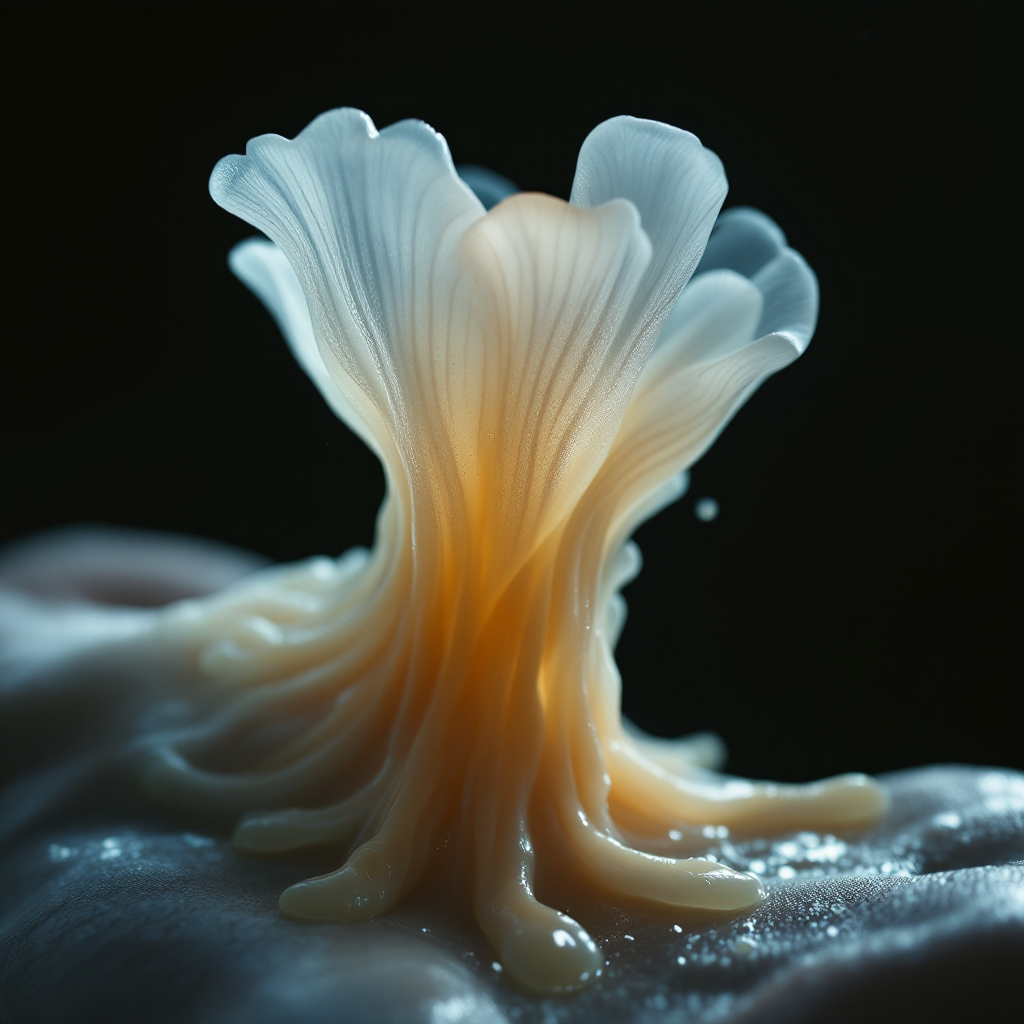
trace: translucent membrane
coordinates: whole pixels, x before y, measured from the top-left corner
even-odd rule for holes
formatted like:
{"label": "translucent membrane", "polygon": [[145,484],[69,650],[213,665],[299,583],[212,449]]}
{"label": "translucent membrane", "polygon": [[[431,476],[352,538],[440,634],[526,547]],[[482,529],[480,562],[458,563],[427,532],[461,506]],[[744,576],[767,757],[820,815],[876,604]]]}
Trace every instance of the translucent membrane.
{"label": "translucent membrane", "polygon": [[[167,641],[189,652],[200,683],[190,692],[210,710],[200,725],[154,741],[147,784],[162,800],[236,819],[235,847],[260,855],[326,845],[339,849],[339,869],[285,890],[280,909],[297,917],[361,921],[385,912],[421,880],[439,836],[452,835],[467,857],[476,914],[509,975],[539,992],[568,992],[600,976],[604,958],[581,925],[534,895],[535,855],[549,857],[596,889],[673,906],[735,912],[763,898],[757,877],[688,855],[676,838],[693,824],[768,830],[835,827],[871,821],[884,807],[882,791],[862,775],[796,787],[748,782],[715,774],[721,744],[706,736],[666,743],[623,726],[613,648],[625,618],[620,589],[640,568],[630,536],[638,524],[683,492],[685,472],[759,382],[802,352],[813,330],[818,295],[813,275],[771,222],[750,210],[727,214],[707,241],[726,187],[719,163],[690,134],[623,117],[598,127],[583,147],[571,204],[545,196],[513,195],[488,213],[456,176],[442,139],[417,121],[378,132],[358,111],[334,111],[291,142],[267,135],[218,165],[210,185],[216,199],[272,236],[238,247],[231,264],[274,313],[296,355],[333,407],[383,459],[387,485],[373,549],[263,572],[212,598],[169,608],[160,626]],[[722,705],[723,719],[752,711],[732,697]],[[548,841],[535,853],[530,827],[540,820]],[[706,265],[683,291],[707,244]]]}

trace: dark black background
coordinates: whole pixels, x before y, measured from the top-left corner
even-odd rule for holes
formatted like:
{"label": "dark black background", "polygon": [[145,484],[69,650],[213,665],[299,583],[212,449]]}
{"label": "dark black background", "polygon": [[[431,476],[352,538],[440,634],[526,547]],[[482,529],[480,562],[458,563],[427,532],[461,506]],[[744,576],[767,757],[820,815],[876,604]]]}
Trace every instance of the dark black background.
{"label": "dark black background", "polygon": [[[723,158],[732,185],[727,204],[755,204],[775,217],[818,273],[823,294],[819,330],[806,358],[766,385],[694,471],[691,494],[639,532],[648,566],[627,592],[632,615],[620,648],[627,714],[660,734],[715,727],[727,738],[734,771],[789,779],[946,761],[1023,765],[1020,621],[1021,16],[1019,4],[621,3],[613,14],[592,4],[482,5],[470,15],[447,5],[194,4],[9,4],[4,19],[6,181],[3,203],[2,538],[83,519],[196,533],[290,559],[369,542],[383,481],[373,459],[331,415],[290,358],[269,317],[225,268],[228,247],[252,231],[213,205],[205,185],[214,162],[264,131],[291,136],[332,105],[361,106],[381,125],[420,116],[446,135],[456,160],[493,166],[527,188],[567,196],[580,143],[597,122],[620,112],[655,118],[690,129]],[[723,510],[713,524],[697,522],[693,501],[712,494]]]}

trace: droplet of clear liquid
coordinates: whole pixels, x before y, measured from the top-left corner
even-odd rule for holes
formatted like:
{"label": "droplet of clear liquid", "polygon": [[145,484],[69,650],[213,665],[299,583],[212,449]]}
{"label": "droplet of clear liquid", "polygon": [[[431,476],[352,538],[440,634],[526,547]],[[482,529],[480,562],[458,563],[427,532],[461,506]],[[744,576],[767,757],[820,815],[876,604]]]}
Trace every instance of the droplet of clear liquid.
{"label": "droplet of clear liquid", "polygon": [[694,512],[697,518],[703,522],[708,522],[712,521],[718,517],[720,511],[718,502],[714,498],[708,497],[703,497],[697,501],[694,507]]}

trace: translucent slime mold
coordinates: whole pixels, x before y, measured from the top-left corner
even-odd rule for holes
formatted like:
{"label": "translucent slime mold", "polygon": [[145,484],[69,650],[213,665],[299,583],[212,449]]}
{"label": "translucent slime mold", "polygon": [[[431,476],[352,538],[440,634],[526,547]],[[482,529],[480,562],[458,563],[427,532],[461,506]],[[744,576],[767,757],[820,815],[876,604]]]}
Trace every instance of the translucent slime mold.
{"label": "translucent slime mold", "polygon": [[[715,828],[768,833],[869,823],[885,809],[882,788],[859,774],[799,786],[751,782],[720,775],[721,745],[708,735],[668,742],[644,735],[620,718],[620,681],[612,653],[626,615],[619,589],[639,571],[640,555],[629,539],[638,524],[684,493],[685,473],[761,381],[802,354],[818,313],[815,276],[768,217],[747,208],[717,216],[727,189],[721,164],[692,134],[658,123],[619,116],[595,128],[582,147],[570,202],[535,194],[511,194],[488,211],[456,172],[443,139],[422,122],[404,121],[378,133],[366,114],[344,108],[320,116],[293,141],[264,135],[216,166],[209,185],[215,201],[269,235],[234,249],[230,266],[271,310],[296,357],[332,408],[379,455],[387,482],[373,549],[261,571],[212,596],[170,605],[144,637],[183,667],[181,695],[192,710],[190,725],[145,738],[147,789],[167,803],[236,820],[235,848],[260,855],[324,845],[339,849],[337,870],[285,889],[281,911],[299,918],[361,920],[385,913],[421,880],[440,835],[449,835],[464,851],[476,917],[506,973],[537,992],[570,992],[600,976],[604,956],[580,924],[534,895],[535,855],[601,890],[671,906],[734,912],[757,904],[764,892],[756,874],[688,855],[687,837]],[[721,702],[723,725],[753,709],[730,693]],[[553,840],[533,848],[538,822]]]}

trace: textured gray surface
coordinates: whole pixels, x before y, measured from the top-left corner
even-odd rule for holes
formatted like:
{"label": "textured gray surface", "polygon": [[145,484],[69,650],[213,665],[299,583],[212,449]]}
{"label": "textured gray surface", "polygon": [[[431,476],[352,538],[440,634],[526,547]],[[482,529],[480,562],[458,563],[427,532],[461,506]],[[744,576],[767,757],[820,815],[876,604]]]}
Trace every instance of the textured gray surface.
{"label": "textured gray surface", "polygon": [[416,898],[381,921],[358,925],[298,923],[280,918],[276,905],[279,890],[322,866],[314,862],[253,860],[236,855],[225,839],[144,818],[114,820],[97,809],[46,814],[41,787],[13,787],[5,797],[3,820],[25,822],[4,844],[0,992],[4,1022],[123,1020],[242,1022],[668,1021],[857,1019],[906,1004],[952,1020],[965,1012],[1007,1013],[1017,993],[1024,942],[1024,778],[1012,773],[966,768],[934,768],[891,776],[894,810],[888,822],[857,839],[799,834],[764,843],[709,842],[722,860],[765,862],[770,898],[753,913],[726,920],[635,907],[569,907],[601,944],[609,961],[604,979],[577,997],[538,1000],[509,987],[494,968],[486,942],[463,917],[438,910],[444,901]]}
{"label": "textured gray surface", "polygon": [[117,752],[158,688],[122,688],[123,717],[98,716],[89,683],[107,663],[93,661],[74,635],[116,634],[126,613],[93,605],[53,607],[7,583],[0,560],[0,720],[4,787],[0,799],[0,1023],[145,1021],[208,1024],[354,1024],[559,1021],[602,1022],[945,1020],[1020,1020],[1024,925],[1024,775],[997,769],[934,767],[889,776],[892,808],[881,824],[859,835],[798,834],[743,842],[709,829],[706,852],[731,865],[760,873],[770,896],[756,911],[728,919],[609,902],[596,894],[561,890],[553,900],[587,927],[607,956],[606,974],[593,987],[573,997],[540,999],[513,988],[493,966],[493,955],[452,887],[421,891],[381,920],[359,925],[294,922],[279,916],[276,896],[289,884],[337,864],[337,858],[274,861],[240,857],[222,834],[202,823],[155,816]]}

